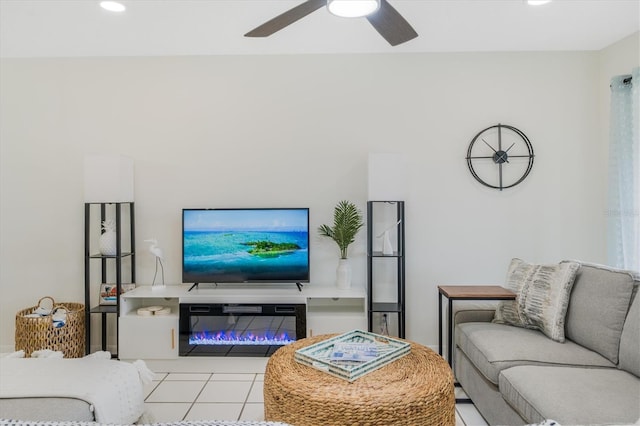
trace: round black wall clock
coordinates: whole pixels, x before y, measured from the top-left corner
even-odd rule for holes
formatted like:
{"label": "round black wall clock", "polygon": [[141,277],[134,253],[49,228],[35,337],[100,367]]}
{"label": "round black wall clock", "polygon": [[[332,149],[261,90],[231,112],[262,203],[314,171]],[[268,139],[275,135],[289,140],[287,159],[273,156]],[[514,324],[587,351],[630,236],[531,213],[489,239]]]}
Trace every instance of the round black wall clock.
{"label": "round black wall clock", "polygon": [[497,124],[482,130],[473,138],[469,145],[466,158],[469,171],[476,180],[487,187],[502,190],[519,184],[528,176],[532,168],[534,160],[534,154],[532,144],[522,131],[512,126],[501,124]]}

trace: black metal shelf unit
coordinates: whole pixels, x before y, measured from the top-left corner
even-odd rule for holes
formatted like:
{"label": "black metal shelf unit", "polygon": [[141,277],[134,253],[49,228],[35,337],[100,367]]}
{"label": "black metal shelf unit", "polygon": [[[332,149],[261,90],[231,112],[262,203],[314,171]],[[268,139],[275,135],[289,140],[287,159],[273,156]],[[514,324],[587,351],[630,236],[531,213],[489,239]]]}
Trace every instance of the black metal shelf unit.
{"label": "black metal shelf unit", "polygon": [[[85,311],[86,353],[90,354],[91,342],[91,314],[101,314],[101,344],[103,352],[107,350],[107,314],[116,314],[116,348],[118,339],[118,318],[120,314],[120,301],[121,287],[123,283],[123,259],[130,258],[130,283],[135,283],[135,237],[134,202],[115,202],[113,203],[85,203],[85,306],[90,307]],[[102,223],[107,217],[109,212],[115,218],[116,234],[116,255],[104,255],[97,253],[92,253],[91,240],[92,230],[97,224],[100,228]],[[91,278],[91,271],[96,259],[100,259],[101,284],[108,284],[108,271],[115,273],[114,278],[117,296],[115,305],[97,305],[93,306],[98,292],[92,287]],[[129,244],[128,251],[123,251],[123,221],[123,214],[128,214],[129,234]],[[96,215],[97,208],[92,208],[93,205],[99,205],[99,220],[96,225],[96,219],[91,217]],[[117,352],[111,355],[117,358]]]}
{"label": "black metal shelf unit", "polygon": [[[390,322],[397,321],[397,337],[405,338],[405,234],[404,201],[367,201],[367,293],[368,315],[368,329],[372,332],[378,332],[382,330],[374,329],[376,320],[379,320],[388,327]],[[394,268],[395,288],[388,292],[394,292],[393,296],[386,294],[382,296],[385,301],[380,301],[376,289],[377,277],[376,264],[387,262],[386,268]],[[394,237],[393,251],[386,254],[381,250],[373,250],[377,239],[381,236],[376,234],[382,230],[388,230]],[[389,223],[381,225],[378,215],[385,216],[381,219]],[[389,301],[390,297],[396,300]]]}

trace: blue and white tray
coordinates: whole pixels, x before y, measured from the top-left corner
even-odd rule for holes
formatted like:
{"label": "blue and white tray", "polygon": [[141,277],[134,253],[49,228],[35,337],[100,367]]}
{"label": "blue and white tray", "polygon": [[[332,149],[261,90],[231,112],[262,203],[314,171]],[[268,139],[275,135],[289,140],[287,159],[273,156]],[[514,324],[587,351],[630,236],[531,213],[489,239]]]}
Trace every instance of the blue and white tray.
{"label": "blue and white tray", "polygon": [[[318,369],[351,382],[365,375],[406,355],[410,350],[410,343],[386,336],[359,330],[354,330],[328,339],[313,345],[297,350],[294,355],[294,359],[298,362]],[[373,360],[362,362],[338,361],[331,361],[331,356],[333,352],[334,344],[339,342],[354,343],[376,343],[378,356]]]}

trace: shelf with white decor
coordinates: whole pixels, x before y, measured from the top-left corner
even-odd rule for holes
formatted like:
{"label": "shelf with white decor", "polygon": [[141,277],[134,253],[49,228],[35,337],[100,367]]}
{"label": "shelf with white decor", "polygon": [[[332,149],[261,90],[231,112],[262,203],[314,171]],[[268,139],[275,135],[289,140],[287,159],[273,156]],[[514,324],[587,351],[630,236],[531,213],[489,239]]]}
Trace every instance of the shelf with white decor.
{"label": "shelf with white decor", "polygon": [[[120,308],[117,297],[112,304],[107,304],[100,298],[96,297],[101,289],[97,288],[94,282],[92,271],[97,269],[101,277],[99,282],[103,285],[110,283],[116,288],[116,295],[122,292],[125,265],[123,263],[124,259],[129,259],[128,269],[129,273],[128,283],[135,283],[135,254],[133,250],[135,243],[134,212],[134,203],[121,203],[85,203],[85,299],[86,313],[85,330],[86,354],[91,352],[91,337],[92,333],[91,320],[91,314],[100,314],[101,336],[101,347],[103,351],[107,351],[107,332],[108,328],[107,321],[107,314],[119,314]],[[99,213],[100,223],[104,221],[111,209],[115,218],[115,254],[109,254],[93,253],[91,240],[92,228],[97,227],[95,213]],[[130,251],[123,251],[123,244],[124,236],[122,231],[123,213],[128,216],[128,236]],[[100,299],[99,304],[93,305],[95,299]],[[118,334],[118,328],[116,323],[116,337]],[[95,268],[99,262],[95,260],[100,260],[99,267]],[[113,355],[117,357],[117,351]]]}
{"label": "shelf with white decor", "polygon": [[[85,321],[85,350],[87,354],[92,351],[91,338],[94,330],[92,326],[92,317],[99,313],[101,348],[104,352],[110,348],[113,357],[118,357],[118,317],[120,313],[119,296],[125,287],[135,286],[135,218],[133,196],[133,159],[117,155],[99,155],[87,154],[84,159],[84,241],[85,261],[84,265]],[[108,332],[115,325],[115,346],[108,346],[109,337]],[[114,289],[113,298],[108,288]]]}
{"label": "shelf with white decor", "polygon": [[[404,238],[404,201],[367,201],[367,249],[368,257],[367,262],[368,292],[368,330],[396,336],[401,338],[405,338],[405,277]],[[382,237],[380,250],[374,249],[377,237]],[[382,233],[377,233],[380,228],[384,229]]]}
{"label": "shelf with white decor", "polygon": [[367,236],[367,287],[368,309],[368,330],[382,334],[387,334],[401,338],[405,338],[405,204],[407,181],[408,160],[403,153],[370,153],[368,169]]}

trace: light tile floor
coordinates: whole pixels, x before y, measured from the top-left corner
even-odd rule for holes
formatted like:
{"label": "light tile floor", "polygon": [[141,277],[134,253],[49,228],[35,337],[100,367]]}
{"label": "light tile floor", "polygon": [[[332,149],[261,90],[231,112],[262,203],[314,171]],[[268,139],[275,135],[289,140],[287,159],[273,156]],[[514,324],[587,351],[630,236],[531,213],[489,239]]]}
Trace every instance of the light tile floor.
{"label": "light tile floor", "polygon": [[[145,404],[148,420],[155,422],[167,422],[183,420],[203,420],[207,419],[230,420],[247,420],[252,421],[263,420],[263,394],[264,372],[268,358],[237,358],[192,357],[165,361],[147,360],[147,365],[155,374],[154,380],[145,389],[146,397]],[[472,404],[456,404],[456,426],[484,426],[487,424]],[[456,388],[457,397],[465,397],[460,389]]]}

